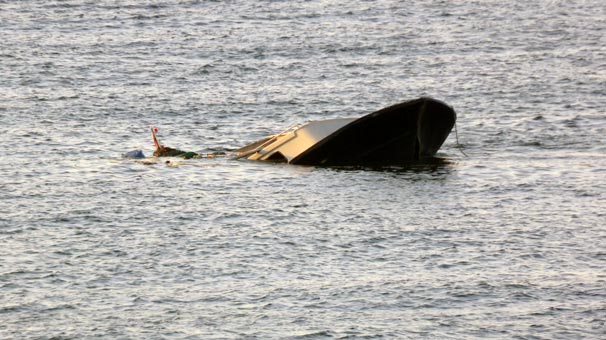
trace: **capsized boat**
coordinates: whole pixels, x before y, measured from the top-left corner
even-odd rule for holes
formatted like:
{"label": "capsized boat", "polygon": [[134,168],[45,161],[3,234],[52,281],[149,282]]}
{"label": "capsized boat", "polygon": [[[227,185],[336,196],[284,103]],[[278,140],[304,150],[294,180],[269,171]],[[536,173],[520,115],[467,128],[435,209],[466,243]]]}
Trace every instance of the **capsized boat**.
{"label": "capsized boat", "polygon": [[456,113],[452,107],[436,99],[424,97],[392,105],[359,118],[344,118],[316,121],[290,128],[281,133],[269,136],[236,150],[236,158],[304,165],[339,166],[383,166],[400,165],[433,157],[447,138],[456,121]]}

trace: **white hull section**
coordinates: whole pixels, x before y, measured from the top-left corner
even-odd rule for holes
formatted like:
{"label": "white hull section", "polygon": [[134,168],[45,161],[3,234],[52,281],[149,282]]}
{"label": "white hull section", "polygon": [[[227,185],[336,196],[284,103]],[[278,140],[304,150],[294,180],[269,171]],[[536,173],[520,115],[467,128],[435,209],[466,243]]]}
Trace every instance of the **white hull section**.
{"label": "white hull section", "polygon": [[277,135],[267,137],[257,142],[251,144],[237,151],[237,158],[245,158],[251,160],[267,160],[284,161],[289,162],[296,157],[311,147],[336,131],[355,120],[357,118],[340,118],[311,122],[304,125],[291,128]]}

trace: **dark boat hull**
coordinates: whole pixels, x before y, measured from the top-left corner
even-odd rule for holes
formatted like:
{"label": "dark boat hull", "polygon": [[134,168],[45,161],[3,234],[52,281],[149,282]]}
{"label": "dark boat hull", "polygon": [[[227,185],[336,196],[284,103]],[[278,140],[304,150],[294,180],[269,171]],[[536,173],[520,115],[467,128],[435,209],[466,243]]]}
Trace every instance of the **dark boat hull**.
{"label": "dark boat hull", "polygon": [[419,98],[394,105],[364,116],[346,125],[311,147],[290,161],[290,164],[334,166],[383,166],[404,164],[434,156],[449,135],[456,121],[456,114],[453,108],[442,102],[431,98]]}

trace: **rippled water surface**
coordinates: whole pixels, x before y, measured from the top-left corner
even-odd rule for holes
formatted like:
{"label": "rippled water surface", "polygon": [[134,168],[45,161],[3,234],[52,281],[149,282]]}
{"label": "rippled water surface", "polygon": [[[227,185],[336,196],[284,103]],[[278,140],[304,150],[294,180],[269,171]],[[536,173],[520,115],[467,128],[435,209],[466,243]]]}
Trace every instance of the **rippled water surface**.
{"label": "rippled water surface", "polygon": [[[90,1],[0,1],[0,142],[2,146],[0,193],[0,339],[604,339],[606,331],[606,8],[601,0],[545,1],[409,1],[332,2]],[[200,152],[229,151],[294,124],[320,119],[358,116],[419,95],[446,100],[458,113],[459,148],[453,131],[439,153],[444,162],[399,169],[338,169],[275,165],[219,158],[145,164],[121,158],[122,153],[138,148],[151,155],[150,125],[160,126],[160,139],[167,145]]]}

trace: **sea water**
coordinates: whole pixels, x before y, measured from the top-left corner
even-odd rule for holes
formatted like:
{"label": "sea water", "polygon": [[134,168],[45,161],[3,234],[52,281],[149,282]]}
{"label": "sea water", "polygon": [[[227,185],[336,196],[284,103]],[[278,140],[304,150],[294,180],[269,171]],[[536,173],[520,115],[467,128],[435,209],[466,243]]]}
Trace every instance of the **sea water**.
{"label": "sea water", "polygon": [[[606,7],[601,0],[546,1],[200,1],[0,1],[0,339],[605,339],[606,327]],[[386,106],[421,96],[430,96],[447,102],[457,111],[458,142],[454,130],[438,154],[443,162],[406,168],[372,169],[339,169],[268,164],[222,158],[171,161],[122,159],[122,154],[139,148],[149,157],[154,149],[148,128],[156,125],[163,145],[205,153],[231,151],[264,136],[310,120],[361,116]]]}

